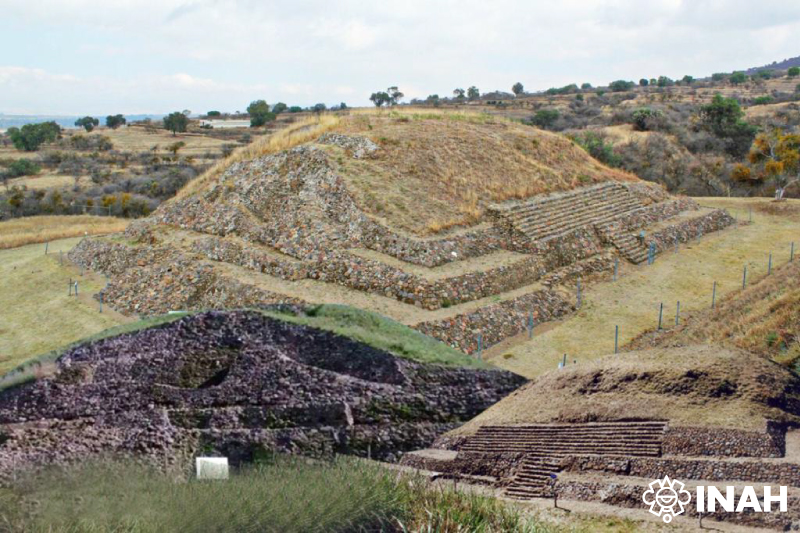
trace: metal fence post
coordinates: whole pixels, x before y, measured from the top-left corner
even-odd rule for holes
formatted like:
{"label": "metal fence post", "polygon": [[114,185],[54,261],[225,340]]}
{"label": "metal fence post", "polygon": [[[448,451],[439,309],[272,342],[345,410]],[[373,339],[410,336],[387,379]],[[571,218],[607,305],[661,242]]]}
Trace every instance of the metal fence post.
{"label": "metal fence post", "polygon": [[743,272],[742,286],[743,291],[744,290],[746,285],[747,269],[747,266],[745,264]]}
{"label": "metal fence post", "polygon": [[663,301],[660,305],[659,315],[658,324],[658,330],[661,330],[662,328],[663,308]]}
{"label": "metal fence post", "polygon": [[482,359],[482,335],[480,332],[478,335],[478,358],[481,359]]}
{"label": "metal fence post", "polygon": [[619,258],[617,257],[615,257],[614,271],[613,280],[616,281],[618,276]]}
{"label": "metal fence post", "polygon": [[677,301],[677,306],[676,313],[675,324],[676,326],[679,325],[680,307],[680,301]]}
{"label": "metal fence post", "polygon": [[772,263],[772,255],[771,251],[769,255],[768,266],[768,275],[772,274],[771,273]]}
{"label": "metal fence post", "polygon": [[528,327],[528,336],[530,340],[532,338],[533,324],[533,312],[531,311],[529,312]]}
{"label": "metal fence post", "polygon": [[712,301],[711,308],[714,309],[715,307],[715,300],[717,283],[715,280],[713,284],[712,295]]}
{"label": "metal fence post", "polygon": [[788,261],[792,262],[793,261],[794,251],[794,242],[791,243],[790,256],[790,260]]}
{"label": "metal fence post", "polygon": [[617,354],[618,352],[618,345],[619,331],[619,327],[617,324],[615,327],[615,334],[614,349],[614,353]]}
{"label": "metal fence post", "polygon": [[48,255],[49,243],[50,242],[46,242],[45,245],[45,255]]}
{"label": "metal fence post", "polygon": [[579,278],[577,281],[577,308],[581,307],[582,300],[581,287],[581,282]]}

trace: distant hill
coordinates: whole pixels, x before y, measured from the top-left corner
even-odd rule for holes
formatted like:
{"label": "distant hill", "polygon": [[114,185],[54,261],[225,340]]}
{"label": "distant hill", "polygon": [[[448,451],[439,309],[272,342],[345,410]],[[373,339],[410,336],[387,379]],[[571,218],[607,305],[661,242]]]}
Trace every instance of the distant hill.
{"label": "distant hill", "polygon": [[[49,121],[54,121],[64,128],[75,128],[74,123],[80,116],[48,115],[13,115],[0,113],[0,132],[11,127],[20,127],[27,124],[38,123]],[[164,114],[138,114],[134,115],[125,115],[128,122],[133,122],[149,118],[156,120],[163,118]],[[92,115],[103,120],[106,115]]]}
{"label": "distant hill", "polygon": [[791,67],[796,66],[800,67],[800,56],[786,59],[780,62],[774,62],[768,65],[757,67],[751,68],[745,71],[749,75],[762,70],[785,70]]}

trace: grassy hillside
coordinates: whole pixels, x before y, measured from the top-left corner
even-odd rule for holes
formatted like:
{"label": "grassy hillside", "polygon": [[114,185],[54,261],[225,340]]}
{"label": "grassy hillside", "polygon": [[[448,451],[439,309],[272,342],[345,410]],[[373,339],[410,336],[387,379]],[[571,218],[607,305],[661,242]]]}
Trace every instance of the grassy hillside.
{"label": "grassy hillside", "polygon": [[[47,256],[44,244],[35,244],[0,251],[0,373],[5,372],[36,355],[46,352],[114,326],[131,320],[105,306],[100,314],[98,303],[91,297],[105,285],[105,278],[90,272],[82,271],[65,261],[61,264],[60,253],[66,254],[80,239],[74,238],[50,242]],[[69,296],[68,285],[70,279],[79,281],[79,297]]]}
{"label": "grassy hillside", "polygon": [[697,343],[711,343],[742,348],[795,368],[800,373],[800,255],[794,262],[775,268],[772,273],[744,290],[734,292],[719,301],[716,309],[705,309],[686,316],[682,325],[658,332],[654,331],[644,333],[631,343],[631,348],[655,346],[680,346]]}
{"label": "grassy hillside", "polygon": [[395,321],[372,312],[342,305],[320,305],[309,310],[307,314],[299,315],[266,310],[265,314],[289,322],[306,325],[330,331],[356,340],[398,356],[426,363],[433,363],[451,366],[463,366],[477,368],[487,368],[491,366],[479,359],[467,355],[445,344]]}

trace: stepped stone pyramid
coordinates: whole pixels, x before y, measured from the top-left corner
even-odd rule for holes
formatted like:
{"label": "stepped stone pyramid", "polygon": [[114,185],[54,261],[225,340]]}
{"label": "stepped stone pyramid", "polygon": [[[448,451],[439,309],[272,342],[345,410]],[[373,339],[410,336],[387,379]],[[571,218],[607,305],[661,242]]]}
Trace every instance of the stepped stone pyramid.
{"label": "stepped stone pyramid", "polygon": [[111,280],[103,292],[104,302],[125,314],[150,315],[172,311],[285,303],[292,304],[340,303],[354,305],[384,314],[468,353],[475,353],[542,322],[556,320],[575,309],[575,303],[558,289],[579,279],[609,275],[618,257],[640,263],[651,245],[658,254],[678,241],[684,242],[729,226],[734,220],[723,211],[700,208],[692,199],[670,196],[659,186],[637,181],[610,181],[487,207],[483,221],[477,225],[425,238],[404,233],[362,210],[340,171],[340,160],[378,158],[381,148],[369,138],[326,133],[315,141],[278,153],[234,163],[208,188],[163,204],[152,216],[131,225],[122,238],[87,238],[69,254],[74,262],[107,275]]}

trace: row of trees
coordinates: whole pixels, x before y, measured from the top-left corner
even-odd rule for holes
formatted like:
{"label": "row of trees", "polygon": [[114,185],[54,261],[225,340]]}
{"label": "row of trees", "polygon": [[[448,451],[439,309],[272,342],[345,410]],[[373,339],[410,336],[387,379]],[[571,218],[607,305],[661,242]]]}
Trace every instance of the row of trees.
{"label": "row of trees", "polygon": [[[88,132],[93,131],[100,123],[99,119],[91,116],[86,116],[76,120],[74,124],[75,126],[84,128]],[[121,126],[126,124],[126,119],[121,113],[116,115],[107,115],[105,122],[107,128],[116,129]]]}

